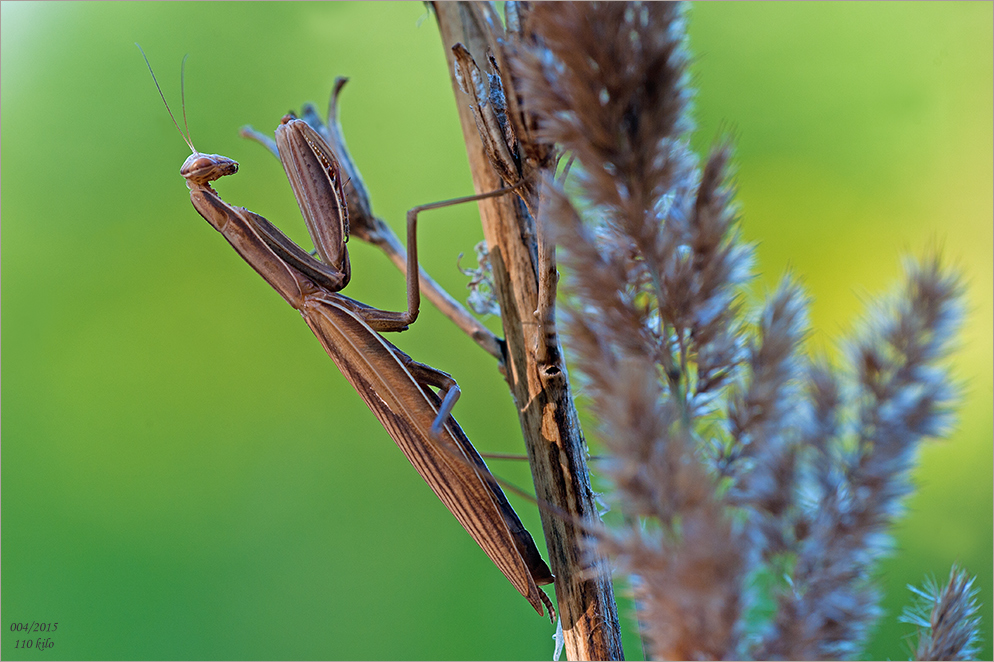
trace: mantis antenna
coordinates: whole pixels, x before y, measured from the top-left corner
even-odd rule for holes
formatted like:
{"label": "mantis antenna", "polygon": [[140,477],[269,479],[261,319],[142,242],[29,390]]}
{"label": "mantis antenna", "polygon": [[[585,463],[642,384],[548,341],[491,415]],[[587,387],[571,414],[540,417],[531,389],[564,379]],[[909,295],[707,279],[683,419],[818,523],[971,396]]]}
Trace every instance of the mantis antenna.
{"label": "mantis antenna", "polygon": [[[178,124],[166,100],[149,61],[141,46],[136,42],[135,44],[139,49],[147,65],[155,85],[166,108],[174,124],[186,143],[194,154],[197,153],[189,133],[188,126],[185,134]],[[185,94],[183,81],[185,74],[185,63],[188,55],[184,57],[181,67],[181,102],[183,109],[184,125],[187,125],[185,109]]]}

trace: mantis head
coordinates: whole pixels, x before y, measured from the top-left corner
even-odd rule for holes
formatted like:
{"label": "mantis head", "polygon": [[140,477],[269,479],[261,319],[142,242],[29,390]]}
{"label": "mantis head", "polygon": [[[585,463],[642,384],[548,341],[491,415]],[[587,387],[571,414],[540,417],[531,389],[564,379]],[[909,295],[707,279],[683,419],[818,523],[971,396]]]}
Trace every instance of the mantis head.
{"label": "mantis head", "polygon": [[195,152],[187,158],[180,170],[180,174],[192,185],[205,185],[221,177],[236,173],[238,169],[238,163],[230,158],[219,155]]}
{"label": "mantis head", "polygon": [[185,113],[185,65],[186,57],[184,57],[181,72],[181,87],[183,115],[186,132],[181,129],[176,121],[159,85],[146,55],[141,47],[136,43],[145,60],[161,98],[175,126],[193,153],[186,160],[181,168],[180,173],[187,181],[189,186],[205,186],[220,177],[236,173],[238,169],[238,163],[231,159],[220,155],[199,153],[195,148],[190,136]]}

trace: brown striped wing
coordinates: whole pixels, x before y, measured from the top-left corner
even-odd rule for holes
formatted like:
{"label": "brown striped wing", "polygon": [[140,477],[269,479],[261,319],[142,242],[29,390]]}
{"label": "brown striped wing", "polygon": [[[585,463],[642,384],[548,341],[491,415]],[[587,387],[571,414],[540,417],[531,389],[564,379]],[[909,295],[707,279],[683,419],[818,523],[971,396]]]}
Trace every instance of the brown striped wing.
{"label": "brown striped wing", "polygon": [[[499,498],[495,497],[496,486],[492,486],[477,473],[483,462],[473,449],[473,458],[465,456],[465,446],[470,443],[451,416],[444,432],[452,450],[439,447],[430,437],[429,430],[437,414],[437,398],[429,398],[397,356],[392,345],[369,327],[357,312],[358,306],[345,296],[324,294],[307,298],[299,310],[328,353],[411,463],[440,499],[521,594],[542,614],[542,604],[552,607],[547,597],[537,586],[521,552],[538,559],[551,582],[551,577],[533,542],[501,493]],[[512,533],[507,520],[505,509],[513,515],[512,523],[527,536],[527,542]]]}

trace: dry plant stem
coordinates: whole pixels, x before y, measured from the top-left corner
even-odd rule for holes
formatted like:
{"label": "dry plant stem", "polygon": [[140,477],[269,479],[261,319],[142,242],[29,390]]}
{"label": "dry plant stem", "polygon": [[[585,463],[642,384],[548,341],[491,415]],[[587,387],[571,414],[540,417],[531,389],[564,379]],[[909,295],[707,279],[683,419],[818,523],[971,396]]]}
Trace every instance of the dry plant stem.
{"label": "dry plant stem", "polygon": [[[597,515],[586,462],[586,450],[573,402],[557,335],[550,330],[544,331],[534,313],[541,309],[534,233],[523,232],[527,212],[516,196],[480,201],[481,219],[493,269],[496,294],[501,307],[504,332],[506,377],[518,409],[538,498],[556,506],[578,520],[596,521]],[[592,556],[583,543],[581,530],[571,521],[541,512],[553,572],[567,655],[572,660],[623,659],[617,612],[606,561]],[[475,187],[479,192],[497,189],[503,184],[487,158],[472,111],[455,77],[452,47],[461,42],[477,62],[487,62],[489,28],[483,18],[482,9],[471,3],[434,3],[457,104]]]}

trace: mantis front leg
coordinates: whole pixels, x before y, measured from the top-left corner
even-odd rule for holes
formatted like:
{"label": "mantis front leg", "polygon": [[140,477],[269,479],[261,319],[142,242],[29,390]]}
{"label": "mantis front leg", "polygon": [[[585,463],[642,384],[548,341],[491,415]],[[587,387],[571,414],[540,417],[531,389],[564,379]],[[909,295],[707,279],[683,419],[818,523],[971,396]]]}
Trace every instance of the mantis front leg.
{"label": "mantis front leg", "polygon": [[[342,175],[346,178],[345,197],[350,226],[350,233],[380,248],[397,268],[407,273],[407,255],[404,247],[389,225],[372,213],[368,193],[346,145],[338,116],[338,96],[347,79],[339,77],[336,81],[328,107],[327,121],[321,119],[311,104],[304,105],[302,119],[313,131],[300,144],[322,155],[318,157],[329,161],[327,154],[337,157]],[[421,291],[437,308],[488,353],[500,361],[504,361],[503,342],[422,270],[419,279]],[[260,143],[282,161],[281,149],[276,140],[247,126],[240,131],[242,136]],[[288,172],[287,177],[293,182],[294,176]]]}
{"label": "mantis front leg", "polygon": [[[277,129],[275,144],[311,237],[322,262],[338,272],[346,274],[345,281],[338,289],[345,288],[350,270],[346,245],[350,233],[349,210],[342,192],[342,173],[337,157],[320,135],[306,122],[287,114]],[[419,214],[426,211],[503,195],[521,186],[521,182],[514,186],[485,193],[416,206],[407,212],[407,249],[406,272],[408,309],[405,314],[382,311],[378,320],[373,312],[368,320],[379,331],[402,331],[418,318],[420,303],[420,285],[421,271],[418,264],[417,221]],[[295,266],[322,264],[304,251],[286,255]]]}
{"label": "mantis front leg", "polygon": [[[257,233],[281,259],[313,280],[329,292],[338,292],[347,285],[350,275],[350,265],[346,245],[349,229],[349,215],[342,191],[341,169],[334,154],[316,131],[305,122],[288,115],[284,117],[276,132],[275,142],[293,191],[321,261],[299,248],[265,218],[246,212]],[[397,332],[406,330],[419,316],[421,291],[420,284],[421,272],[418,262],[417,222],[419,214],[426,211],[502,195],[514,189],[510,188],[413,207],[407,214],[407,237],[408,253],[406,263],[407,311],[387,311],[374,308],[363,308],[360,315],[375,332]],[[436,438],[460,393],[453,380],[446,375],[449,381],[438,385],[449,389],[431,429]]]}

